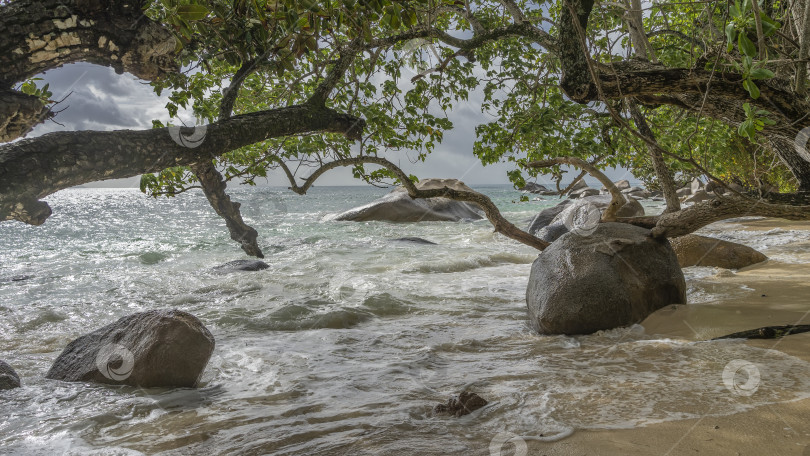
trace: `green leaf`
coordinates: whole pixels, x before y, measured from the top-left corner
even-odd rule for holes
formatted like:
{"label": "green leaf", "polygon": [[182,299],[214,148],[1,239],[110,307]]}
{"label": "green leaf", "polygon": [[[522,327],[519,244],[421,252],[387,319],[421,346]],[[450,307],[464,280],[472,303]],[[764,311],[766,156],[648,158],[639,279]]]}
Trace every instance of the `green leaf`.
{"label": "green leaf", "polygon": [[745,33],[739,33],[738,38],[738,45],[741,53],[749,57],[754,57],[757,51],[755,46],[753,42],[749,39]]}
{"label": "green leaf", "polygon": [[750,79],[769,79],[775,76],[773,72],[767,69],[763,68],[756,68],[750,71]]}
{"label": "green leaf", "polygon": [[198,21],[204,19],[210,12],[208,8],[202,5],[196,5],[193,4],[189,5],[184,5],[178,6],[176,12],[179,17],[186,21]]}
{"label": "green leaf", "polygon": [[760,94],[760,92],[758,88],[755,83],[749,79],[747,79],[743,81],[743,85],[749,93],[752,98],[755,99],[759,98]]}

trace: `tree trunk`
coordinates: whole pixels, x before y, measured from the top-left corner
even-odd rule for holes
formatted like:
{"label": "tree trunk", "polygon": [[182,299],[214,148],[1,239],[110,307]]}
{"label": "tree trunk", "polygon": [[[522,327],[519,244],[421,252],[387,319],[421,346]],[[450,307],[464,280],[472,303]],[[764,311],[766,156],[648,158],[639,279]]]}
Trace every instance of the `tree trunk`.
{"label": "tree trunk", "polygon": [[[71,62],[84,61],[112,67],[120,74],[125,71],[145,80],[153,80],[168,72],[176,72],[179,68],[174,58],[176,40],[168,29],[144,16],[142,10],[143,0],[119,1],[105,0],[18,0],[0,7],[0,88],[10,92],[13,85],[45,71]],[[0,139],[8,141],[26,134],[32,127],[47,118],[45,104],[30,101],[24,112],[36,112],[36,115],[20,115],[13,103],[8,107],[0,106],[0,126],[9,125],[13,127],[0,131]],[[6,102],[6,97],[1,97],[0,103]]]}
{"label": "tree trunk", "polygon": [[359,140],[366,123],[361,119],[326,108],[309,105],[299,105],[290,107],[241,115],[195,129],[174,127],[148,130],[90,131],[52,133],[36,138],[23,140],[0,147],[0,221],[16,220],[35,225],[42,224],[50,214],[50,207],[39,199],[59,190],[95,181],[128,177],[155,172],[174,166],[187,166],[217,157],[226,152],[271,138],[316,132],[332,132],[341,133],[351,140]]}

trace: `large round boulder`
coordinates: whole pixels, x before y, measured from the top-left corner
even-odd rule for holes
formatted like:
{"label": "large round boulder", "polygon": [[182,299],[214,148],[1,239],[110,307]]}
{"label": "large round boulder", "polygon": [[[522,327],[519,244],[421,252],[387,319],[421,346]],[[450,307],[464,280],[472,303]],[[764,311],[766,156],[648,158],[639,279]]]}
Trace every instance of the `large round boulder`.
{"label": "large round boulder", "polygon": [[[404,187],[397,187],[393,191],[379,199],[370,203],[344,212],[335,216],[333,220],[344,221],[379,221],[402,222],[478,220],[483,218],[477,205],[441,197],[413,199],[409,195]],[[446,187],[461,191],[474,191],[461,181],[454,179],[423,179],[416,184],[417,188],[421,190],[440,189]]]}
{"label": "large round boulder", "polygon": [[565,234],[541,253],[533,264],[526,295],[530,325],[541,334],[589,334],[597,331],[625,326],[640,322],[653,312],[669,304],[686,304],[686,289],[684,277],[675,254],[668,241],[650,238],[648,229],[621,223],[601,223],[586,236],[575,230]]}
{"label": "large round boulder", "polygon": [[[612,200],[611,195],[595,195],[573,200],[565,200],[556,206],[542,211],[531,221],[526,231],[547,242],[553,242],[561,236],[570,230],[570,221],[576,213],[585,211],[598,209],[599,214],[603,214]],[[643,206],[634,198],[625,197],[627,201],[618,212],[618,217],[633,217],[645,215]]]}
{"label": "large round boulder", "polygon": [[177,310],[153,310],[130,315],[71,342],[58,357],[45,377],[50,379],[74,382],[89,382],[146,387],[195,387],[214,349],[214,338],[205,326],[193,315]]}
{"label": "large round boulder", "polygon": [[7,390],[17,388],[21,386],[19,375],[15,372],[13,368],[4,361],[0,360],[0,390]]}
{"label": "large round boulder", "polygon": [[719,267],[729,269],[739,269],[768,260],[767,256],[756,250],[745,245],[709,237],[690,234],[669,240],[676,254],[681,267],[696,266],[702,266]]}

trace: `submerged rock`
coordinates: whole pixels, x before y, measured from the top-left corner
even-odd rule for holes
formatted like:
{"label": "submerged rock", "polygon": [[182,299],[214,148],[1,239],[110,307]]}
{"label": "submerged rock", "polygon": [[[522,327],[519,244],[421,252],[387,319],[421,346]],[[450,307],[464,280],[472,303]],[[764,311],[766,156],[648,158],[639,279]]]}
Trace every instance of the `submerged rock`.
{"label": "submerged rock", "polygon": [[[483,218],[477,205],[441,197],[413,199],[408,194],[404,187],[397,187],[393,191],[379,199],[368,204],[349,210],[337,215],[333,220],[342,221],[379,221],[402,222],[478,220]],[[423,179],[416,184],[417,188],[422,190],[435,189],[446,187],[461,191],[474,191],[461,181],[454,179]]]}
{"label": "submerged rock", "polygon": [[441,414],[448,414],[457,417],[463,416],[468,414],[487,405],[487,401],[475,393],[467,392],[463,392],[457,397],[451,397],[446,404],[440,404],[434,407],[434,413]]}
{"label": "submerged rock", "polygon": [[[543,210],[531,221],[526,231],[548,242],[553,242],[561,236],[570,230],[566,225],[566,220],[570,218],[575,211],[586,209],[590,204],[597,209],[602,215],[612,200],[611,195],[590,196],[575,200],[566,200],[554,207]],[[619,217],[635,217],[644,215],[644,208],[636,199],[626,197],[629,201],[621,207],[618,213]]]}
{"label": "submerged rock", "polygon": [[638,323],[655,311],[670,304],[686,304],[685,280],[674,251],[668,242],[656,240],[648,236],[649,230],[628,224],[614,223],[600,223],[590,235],[582,236],[574,232],[565,234],[540,254],[533,264],[526,295],[530,325],[541,334],[589,334],[594,332]]}
{"label": "submerged rock", "polygon": [[534,193],[548,192],[549,190],[548,188],[540,184],[533,182],[529,182],[519,189],[519,190],[527,192]]}
{"label": "submerged rock", "polygon": [[21,382],[19,376],[10,365],[0,359],[0,390],[7,390],[17,388],[21,386]]}
{"label": "submerged rock", "polygon": [[45,378],[74,382],[89,382],[147,387],[195,387],[213,351],[215,344],[214,337],[197,318],[188,313],[177,310],[154,310],[134,314],[120,319],[116,322],[72,341],[59,356],[47,374]]}
{"label": "submerged rock", "polygon": [[744,245],[714,238],[690,234],[669,240],[676,254],[681,267],[696,266],[704,266],[719,267],[729,269],[738,269],[766,261],[768,257],[754,249]]}
{"label": "submerged rock", "polygon": [[438,245],[431,241],[422,238],[416,237],[403,237],[399,238],[391,239],[391,241],[400,242],[406,242],[427,245]]}
{"label": "submerged rock", "polygon": [[270,268],[268,264],[259,260],[235,260],[213,268],[218,272],[223,273],[227,273],[239,271],[257,271]]}

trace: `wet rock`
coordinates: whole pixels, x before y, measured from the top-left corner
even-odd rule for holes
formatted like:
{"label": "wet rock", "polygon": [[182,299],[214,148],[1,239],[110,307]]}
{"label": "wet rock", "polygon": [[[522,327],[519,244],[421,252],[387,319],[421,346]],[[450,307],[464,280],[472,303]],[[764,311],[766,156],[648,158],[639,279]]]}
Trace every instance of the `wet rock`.
{"label": "wet rock", "polygon": [[[373,202],[347,211],[337,215],[333,220],[342,221],[379,221],[402,222],[479,220],[483,218],[479,212],[480,208],[476,205],[441,197],[413,199],[408,194],[405,188],[397,187],[392,192]],[[424,179],[415,184],[419,190],[440,189],[446,187],[457,190],[470,191],[473,190],[457,179]]]}
{"label": "wet rock", "polygon": [[677,196],[682,198],[683,197],[689,196],[693,193],[692,192],[690,187],[684,187],[677,190],[676,189],[676,194]]}
{"label": "wet rock", "polygon": [[72,341],[57,358],[46,376],[50,379],[72,382],[91,382],[116,385],[125,385],[145,387],[195,387],[215,347],[214,337],[194,315],[177,310],[152,310],[131,315]]}
{"label": "wet rock", "polygon": [[533,193],[549,192],[549,189],[543,185],[532,182],[529,182],[519,189],[522,191]]}
{"label": "wet rock", "polygon": [[15,276],[0,277],[0,283],[5,282],[19,282],[28,280],[33,278],[35,276],[27,275],[13,275]]}
{"label": "wet rock", "polygon": [[426,245],[438,245],[431,241],[422,238],[416,237],[403,237],[401,238],[390,239],[391,241],[400,242],[405,242]]}
{"label": "wet rock", "polygon": [[689,197],[683,200],[684,203],[697,203],[705,201],[712,199],[712,196],[707,193],[707,192],[703,190],[699,190]]}
{"label": "wet rock", "polygon": [[20,387],[21,383],[19,376],[10,365],[0,359],[0,390],[8,390]]}
{"label": "wet rock", "polygon": [[[554,207],[543,210],[533,219],[527,228],[528,232],[548,242],[552,242],[569,231],[565,224],[566,219],[571,215],[571,211],[577,211],[589,204],[595,206],[602,214],[612,200],[611,195],[595,195],[574,200],[566,200]],[[644,216],[644,207],[636,200],[629,197],[629,201],[617,212],[620,217]]]}
{"label": "wet rock", "polygon": [[703,236],[691,234],[669,240],[676,254],[681,267],[696,266],[702,266],[719,267],[729,269],[738,269],[762,262],[768,259],[765,255],[752,248],[741,244]]}
{"label": "wet rock", "polygon": [[215,267],[214,270],[220,273],[229,273],[239,271],[257,271],[270,268],[268,264],[259,260],[235,260]]}
{"label": "wet rock", "polygon": [[573,232],[565,234],[540,254],[533,264],[526,295],[530,325],[541,334],[589,334],[597,331],[630,325],[641,321],[653,312],[668,305],[686,303],[685,282],[677,257],[669,242],[649,238],[649,230],[628,224],[614,223],[600,223],[587,237]]}
{"label": "wet rock", "polygon": [[586,187],[569,193],[569,198],[578,198],[598,195],[601,193],[597,190],[592,188]]}
{"label": "wet rock", "polygon": [[487,401],[475,393],[469,392],[463,392],[457,397],[451,397],[446,404],[439,404],[434,407],[434,413],[439,414],[448,414],[457,417],[463,416],[468,414],[487,405]]}

